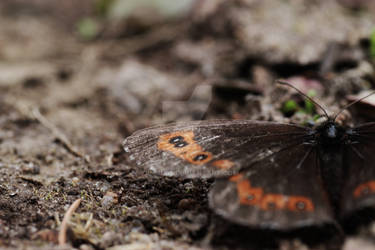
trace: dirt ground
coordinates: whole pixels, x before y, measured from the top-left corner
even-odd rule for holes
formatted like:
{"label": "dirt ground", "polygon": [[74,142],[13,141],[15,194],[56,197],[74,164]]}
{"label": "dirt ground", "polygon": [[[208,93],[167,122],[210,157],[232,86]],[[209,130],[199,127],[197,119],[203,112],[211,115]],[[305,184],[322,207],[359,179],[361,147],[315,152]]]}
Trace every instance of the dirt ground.
{"label": "dirt ground", "polygon": [[[375,225],[362,226],[354,234],[336,233],[327,239],[321,235],[321,229],[311,232],[265,232],[236,226],[215,215],[208,207],[207,194],[214,180],[188,180],[153,175],[130,164],[121,146],[123,139],[137,129],[168,122],[218,118],[267,120],[302,123],[312,117],[308,112],[281,111],[285,102],[291,99],[303,106],[303,99],[292,91],[275,86],[274,79],[285,78],[306,93],[313,89],[318,102],[332,113],[375,84],[375,3],[366,0],[316,1],[205,0],[165,1],[93,1],[2,0],[0,6],[0,247],[14,249],[299,249],[374,249]],[[371,98],[354,106],[350,111],[354,123],[374,120],[375,114],[374,102]],[[70,219],[65,245],[57,245],[64,215],[77,198],[82,200]]]}

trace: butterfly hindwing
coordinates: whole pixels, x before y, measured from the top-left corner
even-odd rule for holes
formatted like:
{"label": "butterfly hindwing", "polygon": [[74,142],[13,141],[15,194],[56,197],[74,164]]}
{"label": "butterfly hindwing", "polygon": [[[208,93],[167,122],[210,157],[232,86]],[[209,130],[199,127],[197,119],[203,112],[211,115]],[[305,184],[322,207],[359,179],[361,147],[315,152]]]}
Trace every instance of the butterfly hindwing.
{"label": "butterfly hindwing", "polygon": [[214,211],[230,221],[240,224],[248,226],[285,230],[305,226],[320,225],[334,222],[330,204],[319,173],[319,163],[316,150],[311,145],[305,144],[300,145],[287,148],[269,156],[251,165],[245,170],[229,178],[222,178],[216,181],[209,195],[210,206]]}
{"label": "butterfly hindwing", "polygon": [[190,122],[165,126],[159,126],[138,131],[126,139],[123,144],[125,150],[129,155],[130,160],[134,161],[141,167],[163,175],[178,176],[189,178],[193,178],[198,177],[203,178],[225,176],[229,176],[235,174],[243,168],[283,148],[303,143],[309,130],[308,128],[287,124],[267,122],[243,121],[219,121],[206,121]]}
{"label": "butterfly hindwing", "polygon": [[342,193],[341,214],[343,216],[351,214],[359,210],[370,207],[375,208],[375,123],[367,123],[354,128],[350,130],[348,143],[345,147],[344,162],[347,173]]}

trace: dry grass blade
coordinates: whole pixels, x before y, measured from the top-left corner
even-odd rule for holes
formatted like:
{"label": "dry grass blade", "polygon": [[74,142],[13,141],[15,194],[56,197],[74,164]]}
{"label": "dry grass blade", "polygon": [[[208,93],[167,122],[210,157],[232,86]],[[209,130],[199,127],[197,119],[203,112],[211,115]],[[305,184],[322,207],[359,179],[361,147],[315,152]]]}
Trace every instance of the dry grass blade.
{"label": "dry grass blade", "polygon": [[60,229],[60,231],[58,237],[58,241],[59,245],[64,245],[66,242],[66,235],[68,227],[68,223],[71,217],[74,212],[78,207],[80,205],[81,199],[77,199],[69,208],[64,216]]}
{"label": "dry grass blade", "polygon": [[32,108],[32,114],[34,118],[44,126],[50,130],[53,134],[68,150],[70,152],[74,155],[82,158],[87,162],[91,161],[90,160],[88,156],[78,150],[70,141],[65,134],[62,133],[54,124],[49,121],[41,114],[39,109],[38,108],[34,108],[33,110]]}

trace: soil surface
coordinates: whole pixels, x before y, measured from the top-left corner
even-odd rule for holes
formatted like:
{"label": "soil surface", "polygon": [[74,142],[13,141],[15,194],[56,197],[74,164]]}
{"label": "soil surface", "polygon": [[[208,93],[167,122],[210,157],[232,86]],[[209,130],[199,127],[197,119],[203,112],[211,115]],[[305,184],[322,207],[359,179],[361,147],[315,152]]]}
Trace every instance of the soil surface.
{"label": "soil surface", "polygon": [[[305,93],[311,93],[318,102],[332,113],[375,85],[375,6],[373,2],[348,0],[334,1],[189,0],[181,1],[93,1],[2,0],[0,7],[0,247],[14,249],[286,249],[374,249],[375,224],[361,225],[353,234],[322,228],[301,230],[290,232],[271,232],[236,226],[214,214],[208,206],[207,194],[214,180],[187,179],[158,176],[137,167],[128,160],[120,143],[138,129],[169,122],[208,119],[249,119],[301,123],[311,121],[318,110],[311,112],[305,107],[303,98],[291,89],[287,89],[274,84],[275,79],[284,78]],[[354,124],[373,120],[375,116],[374,100],[370,99],[352,106],[342,121]],[[78,198],[80,203],[70,219],[66,233],[61,233],[64,214]],[[298,110],[284,106],[289,100],[300,106]],[[59,234],[66,236],[65,244],[59,244]]]}

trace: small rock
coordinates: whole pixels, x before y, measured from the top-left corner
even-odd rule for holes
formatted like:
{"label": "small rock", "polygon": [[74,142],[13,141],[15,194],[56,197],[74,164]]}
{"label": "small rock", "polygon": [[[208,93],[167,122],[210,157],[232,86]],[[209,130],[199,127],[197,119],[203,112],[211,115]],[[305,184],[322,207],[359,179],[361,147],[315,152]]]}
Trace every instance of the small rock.
{"label": "small rock", "polygon": [[40,173],[40,169],[39,165],[32,163],[34,162],[30,162],[25,164],[23,164],[21,170],[22,168],[22,173],[25,174],[29,174],[36,175]]}
{"label": "small rock", "polygon": [[345,242],[343,248],[343,250],[359,250],[357,249],[366,250],[373,250],[374,248],[374,246],[372,242],[364,239],[362,238],[348,238]]}
{"label": "small rock", "polygon": [[73,177],[72,180],[72,184],[73,186],[77,186],[79,183],[79,178],[77,177]]}
{"label": "small rock", "polygon": [[104,233],[100,241],[100,247],[103,248],[107,248],[113,245],[116,241],[117,237],[116,233],[109,231]]}
{"label": "small rock", "polygon": [[46,229],[44,229],[34,234],[32,237],[33,240],[38,239],[42,239],[40,240],[51,242],[57,244],[58,242],[58,232],[54,230]]}
{"label": "small rock", "polygon": [[86,244],[82,244],[84,245],[81,245],[79,249],[82,250],[94,250],[94,248],[90,245]]}
{"label": "small rock", "polygon": [[185,199],[181,199],[178,204],[178,208],[183,210],[187,210],[192,209],[195,204],[195,201],[193,199],[187,198]]}
{"label": "small rock", "polygon": [[108,208],[112,206],[113,204],[117,204],[118,202],[118,195],[116,193],[109,191],[103,196],[101,203],[103,207]]}
{"label": "small rock", "polygon": [[109,73],[114,76],[107,75],[102,77],[106,82],[110,82],[109,86],[110,88],[109,92],[115,99],[118,104],[131,112],[139,115],[144,111],[158,104],[159,99],[160,100],[182,99],[187,89],[183,79],[174,77],[170,74],[166,74],[152,67],[143,64],[136,61],[128,60],[121,67],[118,71]]}

